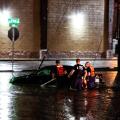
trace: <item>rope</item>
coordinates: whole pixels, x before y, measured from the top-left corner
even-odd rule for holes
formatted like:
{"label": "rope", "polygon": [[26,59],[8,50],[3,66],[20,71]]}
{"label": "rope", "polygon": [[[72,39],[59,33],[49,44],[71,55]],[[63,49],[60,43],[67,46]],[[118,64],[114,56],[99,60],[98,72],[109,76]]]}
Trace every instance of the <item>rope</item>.
{"label": "rope", "polygon": [[52,79],[45,83],[39,86],[43,87],[49,83],[57,79],[55,78]]}

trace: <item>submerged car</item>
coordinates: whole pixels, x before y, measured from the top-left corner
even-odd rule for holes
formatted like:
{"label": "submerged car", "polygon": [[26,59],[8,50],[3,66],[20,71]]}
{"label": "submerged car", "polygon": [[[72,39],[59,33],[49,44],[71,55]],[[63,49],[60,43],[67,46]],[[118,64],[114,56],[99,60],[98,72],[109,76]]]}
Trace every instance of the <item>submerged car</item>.
{"label": "submerged car", "polygon": [[[17,76],[13,76],[11,80],[10,78],[10,83],[15,84],[38,84],[42,86],[43,85],[47,83],[49,83],[51,85],[56,85],[56,80],[54,80],[52,81],[51,75],[51,71],[55,66],[56,65],[52,65],[50,66],[46,66],[34,71],[34,72],[31,73],[26,75]],[[97,72],[96,76],[97,75],[95,82],[95,88],[105,87],[104,82],[103,84],[101,75],[103,74],[98,74]],[[69,75],[70,70],[71,71],[73,67],[73,66],[64,65],[64,67],[66,70]],[[71,88],[74,88],[74,84],[75,80],[74,82],[72,75],[70,79],[70,84]]]}
{"label": "submerged car", "polygon": [[[50,65],[52,66],[48,66],[42,67],[42,68],[31,73],[32,74],[24,75],[16,77],[15,76],[11,78],[13,79],[10,80],[10,83],[15,84],[40,84],[41,85],[51,80],[52,78],[51,79],[51,74],[50,74],[52,69],[56,66],[54,65]],[[70,66],[64,65],[64,67],[67,71],[68,74],[72,68],[72,66]]]}

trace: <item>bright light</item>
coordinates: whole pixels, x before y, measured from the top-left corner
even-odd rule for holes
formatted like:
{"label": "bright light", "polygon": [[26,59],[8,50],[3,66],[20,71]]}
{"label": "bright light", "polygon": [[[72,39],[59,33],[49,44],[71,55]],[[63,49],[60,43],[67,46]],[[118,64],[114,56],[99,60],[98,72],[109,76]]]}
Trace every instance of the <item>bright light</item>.
{"label": "bright light", "polygon": [[85,15],[82,13],[75,13],[70,16],[69,17],[71,20],[71,27],[75,28],[76,29],[81,29],[81,27],[83,27],[85,23]]}
{"label": "bright light", "polygon": [[84,37],[87,24],[86,26],[87,23],[86,18],[86,17],[85,13],[81,12],[76,12],[78,13],[73,13],[69,16],[68,17],[69,21],[68,22],[69,24],[71,37],[75,40],[78,40],[82,38],[83,37]]}
{"label": "bright light", "polygon": [[8,26],[9,25],[8,20],[11,16],[10,15],[10,11],[8,10],[2,10],[4,11],[0,11],[0,25],[4,26]]}

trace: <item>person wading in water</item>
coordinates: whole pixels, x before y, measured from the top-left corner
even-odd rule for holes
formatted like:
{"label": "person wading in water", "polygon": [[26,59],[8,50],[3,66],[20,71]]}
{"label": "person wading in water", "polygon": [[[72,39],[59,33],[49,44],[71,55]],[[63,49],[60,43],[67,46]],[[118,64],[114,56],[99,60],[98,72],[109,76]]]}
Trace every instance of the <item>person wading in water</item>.
{"label": "person wading in water", "polygon": [[91,89],[95,87],[95,72],[94,67],[89,63],[91,62],[86,62],[85,64],[85,68],[87,73],[86,77],[89,90],[90,89]]}
{"label": "person wading in water", "polygon": [[60,60],[56,60],[56,65],[52,70],[51,72],[52,78],[56,78],[57,80],[57,88],[65,88],[66,86],[66,78],[67,72],[63,66],[63,65],[60,64]]}
{"label": "person wading in water", "polygon": [[78,90],[82,90],[82,88],[87,88],[86,75],[86,71],[84,66],[80,64],[80,59],[76,59],[76,63],[71,71],[68,76],[70,78],[73,74],[73,79],[75,82],[75,88]]}

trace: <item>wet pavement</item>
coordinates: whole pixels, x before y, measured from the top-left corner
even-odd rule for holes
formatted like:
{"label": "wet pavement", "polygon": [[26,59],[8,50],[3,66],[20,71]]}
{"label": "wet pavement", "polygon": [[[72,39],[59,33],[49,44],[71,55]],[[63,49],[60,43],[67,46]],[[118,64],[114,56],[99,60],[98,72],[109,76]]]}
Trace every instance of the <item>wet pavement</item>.
{"label": "wet pavement", "polygon": [[[12,74],[11,69],[11,62],[2,62],[0,70],[1,70],[0,75],[0,120],[120,120],[120,103],[119,105],[120,97],[120,91],[115,91],[109,88],[105,89],[87,90],[79,91],[72,90],[68,91],[64,90],[57,90],[54,88],[41,88],[40,85],[13,85],[9,83],[10,78],[14,75],[16,76],[17,75],[26,74],[26,72],[22,72],[22,70],[32,69],[36,69],[39,65],[39,62],[36,63],[32,62],[32,64],[27,64],[22,62],[18,62],[14,64],[14,70],[17,71]],[[114,83],[114,79],[116,75],[117,71],[102,71],[106,85],[110,86]]]}

